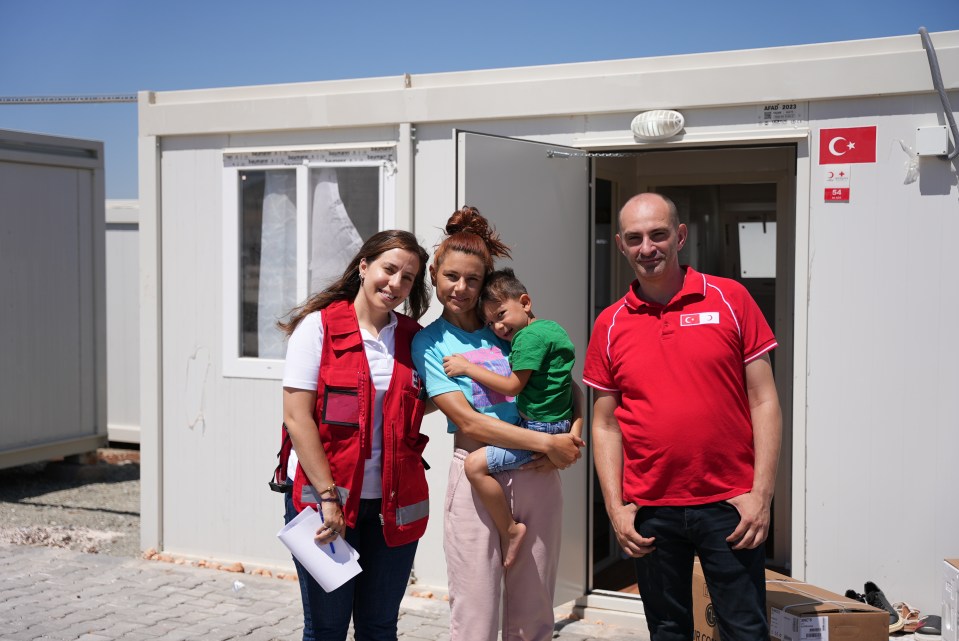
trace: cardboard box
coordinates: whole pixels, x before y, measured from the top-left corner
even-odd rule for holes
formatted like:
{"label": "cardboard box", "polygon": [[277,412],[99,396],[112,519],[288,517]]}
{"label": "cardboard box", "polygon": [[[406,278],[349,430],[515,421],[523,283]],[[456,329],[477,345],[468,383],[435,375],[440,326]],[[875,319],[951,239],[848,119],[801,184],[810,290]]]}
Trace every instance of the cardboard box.
{"label": "cardboard box", "polygon": [[716,628],[716,619],[714,610],[699,560],[694,562],[693,575],[694,641],[715,641],[719,639],[719,634]]}
{"label": "cardboard box", "polygon": [[941,636],[943,641],[959,641],[959,559],[945,559],[943,566],[943,581],[941,614],[942,618]]}
{"label": "cardboard box", "polygon": [[[887,641],[889,620],[887,612],[772,571],[766,570],[767,615],[770,625],[770,638],[779,641]],[[694,641],[715,641],[721,638],[716,626],[716,617],[700,565],[697,559],[693,573]]]}
{"label": "cardboard box", "polygon": [[861,641],[889,641],[889,613],[885,611],[788,577],[767,571],[767,612],[770,624],[770,638],[785,641],[827,640],[832,641],[854,640]]}

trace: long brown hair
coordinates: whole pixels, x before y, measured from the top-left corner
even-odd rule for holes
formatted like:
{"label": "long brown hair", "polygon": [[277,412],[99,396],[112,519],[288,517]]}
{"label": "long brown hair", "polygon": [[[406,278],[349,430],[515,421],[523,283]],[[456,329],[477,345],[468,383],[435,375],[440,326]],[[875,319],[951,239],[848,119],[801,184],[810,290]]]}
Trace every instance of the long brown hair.
{"label": "long brown hair", "polygon": [[493,271],[494,258],[500,257],[511,258],[509,247],[503,243],[499,235],[485,217],[473,206],[464,206],[452,214],[445,227],[446,236],[438,246],[434,256],[434,266],[438,267],[448,253],[456,251],[479,257],[483,263],[487,274]]}
{"label": "long brown hair", "polygon": [[394,249],[401,249],[415,254],[419,260],[419,267],[410,294],[404,302],[404,309],[408,315],[415,319],[420,318],[428,308],[430,299],[430,291],[425,278],[425,274],[429,258],[428,253],[421,247],[413,233],[401,230],[385,230],[377,233],[370,237],[351,260],[341,277],[320,292],[313,295],[305,302],[288,313],[289,321],[277,321],[277,327],[289,336],[303,318],[311,313],[325,308],[335,301],[344,300],[354,301],[361,286],[359,271],[360,262],[364,260],[371,265],[382,253]]}

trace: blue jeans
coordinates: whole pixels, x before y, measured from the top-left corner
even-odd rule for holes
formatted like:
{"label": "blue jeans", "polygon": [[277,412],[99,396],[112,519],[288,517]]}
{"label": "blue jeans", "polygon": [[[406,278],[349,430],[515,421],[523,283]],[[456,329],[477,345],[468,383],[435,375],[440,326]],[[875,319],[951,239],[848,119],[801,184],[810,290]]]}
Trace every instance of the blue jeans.
{"label": "blue jeans", "polygon": [[735,507],[725,501],[697,506],[642,506],[636,514],[635,528],[644,537],[655,537],[654,552],[635,560],[639,588],[652,641],[688,641],[693,638],[692,573],[694,554],[699,556],[707,585],[717,617],[720,638],[738,641],[765,641],[769,638],[766,617],[764,544],[752,550],[733,550],[725,539],[739,523],[740,517]]}
{"label": "blue jeans", "polygon": [[[304,611],[303,641],[345,641],[352,616],[356,641],[395,641],[397,637],[397,624],[399,608],[410,578],[417,542],[397,547],[388,547],[384,539],[379,515],[381,504],[380,499],[362,499],[360,505],[356,528],[347,528],[345,536],[347,542],[359,552],[362,572],[333,592],[326,593],[300,563],[294,559],[299,581]],[[291,493],[287,493],[285,519],[288,524],[297,514],[293,506]]]}
{"label": "blue jeans", "polygon": [[[528,450],[512,448],[503,448],[490,445],[485,447],[488,471],[492,474],[510,470],[514,470],[531,461],[536,453]],[[551,422],[537,421],[522,419],[520,427],[543,433],[553,434],[568,433],[571,427],[571,420],[566,420]]]}

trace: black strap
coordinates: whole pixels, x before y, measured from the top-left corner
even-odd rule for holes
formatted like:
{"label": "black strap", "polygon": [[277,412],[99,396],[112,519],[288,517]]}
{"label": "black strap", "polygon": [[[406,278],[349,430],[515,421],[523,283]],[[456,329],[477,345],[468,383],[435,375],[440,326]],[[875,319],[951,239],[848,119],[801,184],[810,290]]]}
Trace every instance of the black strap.
{"label": "black strap", "polygon": [[272,491],[280,493],[288,493],[292,491],[292,485],[288,482],[287,469],[290,452],[292,448],[292,444],[288,430],[284,423],[282,427],[282,434],[281,445],[277,455],[278,463],[269,482],[269,486]]}

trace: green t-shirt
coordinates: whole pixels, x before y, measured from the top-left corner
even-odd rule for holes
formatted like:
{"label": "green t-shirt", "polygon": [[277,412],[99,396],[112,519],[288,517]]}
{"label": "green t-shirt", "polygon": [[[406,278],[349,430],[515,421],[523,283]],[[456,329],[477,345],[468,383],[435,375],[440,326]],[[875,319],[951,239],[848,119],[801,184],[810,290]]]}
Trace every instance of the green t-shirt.
{"label": "green t-shirt", "polygon": [[572,381],[571,372],[575,359],[575,348],[564,328],[552,320],[536,320],[513,336],[509,358],[512,371],[532,370],[525,387],[516,399],[517,409],[530,420],[549,422],[571,419],[572,414]]}

